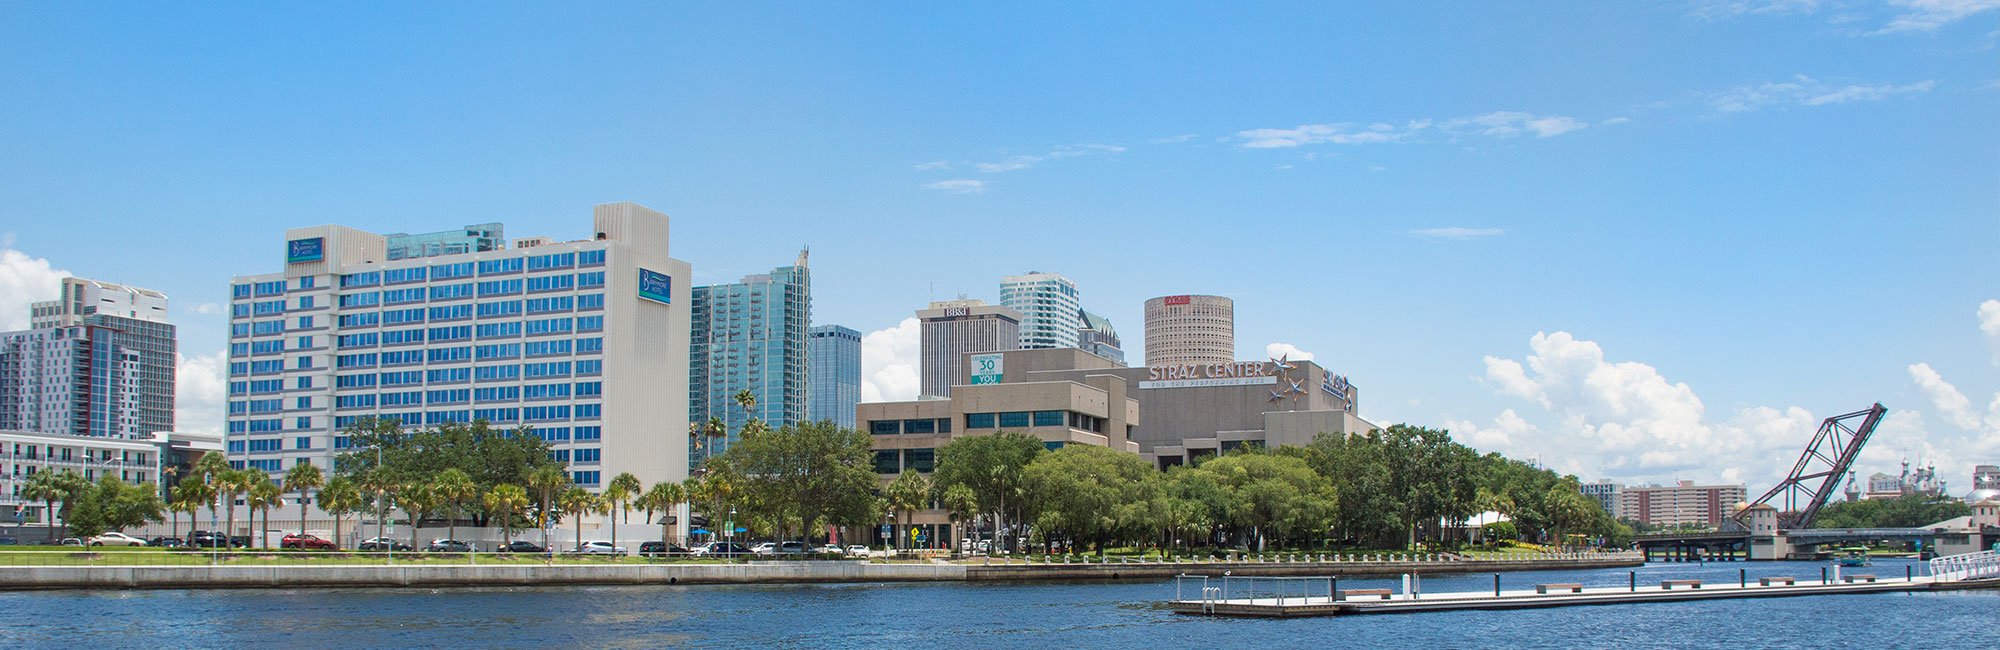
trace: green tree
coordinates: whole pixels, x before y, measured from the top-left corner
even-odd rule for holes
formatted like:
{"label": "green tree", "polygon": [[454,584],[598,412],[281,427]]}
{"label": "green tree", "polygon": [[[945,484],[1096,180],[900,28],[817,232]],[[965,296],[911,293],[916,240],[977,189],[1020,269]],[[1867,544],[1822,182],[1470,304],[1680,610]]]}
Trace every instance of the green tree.
{"label": "green tree", "polygon": [[[629,518],[630,502],[644,487],[642,482],[634,475],[628,472],[622,472],[607,483],[601,495],[614,514]],[[615,547],[617,543],[617,533],[618,517],[614,516],[610,520],[610,543]]]}
{"label": "green tree", "polygon": [[504,483],[496,486],[483,496],[483,504],[490,520],[499,522],[503,530],[503,538],[511,543],[517,517],[532,503],[525,489],[519,486]]}
{"label": "green tree", "polygon": [[891,536],[900,544],[904,536],[903,531],[909,529],[909,517],[917,511],[926,508],[931,501],[933,486],[928,477],[910,469],[906,469],[882,491],[890,509],[897,513],[902,527]]}
{"label": "green tree", "polygon": [[[940,491],[940,503],[955,526],[962,530],[971,530],[969,523],[980,510],[977,495],[970,487],[960,484],[954,484]],[[996,550],[1000,548],[996,542]]]}
{"label": "green tree", "polygon": [[49,544],[56,544],[55,521],[60,513],[69,508],[68,504],[90,485],[87,481],[71,470],[65,470],[39,472],[31,476],[22,488],[22,497],[32,501],[40,501],[44,503],[43,517],[46,525]]}
{"label": "green tree", "polygon": [[542,531],[543,547],[549,548],[549,530],[556,514],[557,496],[570,485],[571,479],[569,473],[561,465],[546,465],[536,469],[528,478],[528,485],[535,490],[538,496],[537,524]]}
{"label": "green tree", "polygon": [[682,483],[664,482],[655,484],[634,503],[645,510],[648,524],[653,522],[655,511],[660,513],[660,524],[668,530],[663,530],[663,540],[675,539],[668,523],[670,517],[680,504],[689,499]]}
{"label": "green tree", "polygon": [[1009,524],[1025,521],[1028,500],[1024,498],[1026,468],[1038,458],[1048,453],[1042,442],[1035,437],[1013,432],[1000,432],[992,435],[962,437],[936,449],[937,466],[932,478],[936,487],[945,490],[961,485],[971,490],[978,499],[980,510],[992,518],[995,533],[1007,550],[1018,550],[1014,542],[1020,535],[1018,531],[1009,534]]}
{"label": "green tree", "polygon": [[298,493],[299,524],[298,534],[305,534],[308,509],[310,498],[309,492],[323,488],[325,484],[325,476],[319,468],[310,462],[301,462],[294,465],[285,473],[283,481],[286,491]]}
{"label": "green tree", "polygon": [[225,526],[223,534],[227,536],[234,536],[234,511],[236,496],[247,492],[255,483],[256,478],[262,477],[261,473],[244,470],[231,469],[223,472],[213,479],[223,504],[225,513]]}
{"label": "green tree", "polygon": [[583,517],[595,511],[598,507],[596,495],[581,487],[569,487],[562,492],[558,498],[558,506],[561,512],[571,518],[575,528],[575,541],[580,548],[583,541],[581,535],[581,522]]}
{"label": "green tree", "polygon": [[455,530],[456,522],[467,506],[476,499],[480,491],[470,475],[456,467],[448,467],[437,475],[428,485],[428,491],[447,518],[449,539],[456,539]]}
{"label": "green tree", "polygon": [[1146,535],[1155,525],[1147,506],[1158,489],[1157,472],[1138,456],[1091,445],[1070,445],[1035,460],[1024,470],[1023,479],[1030,497],[1042,505],[1036,524],[1047,534],[1090,543],[1101,554],[1107,542]]}
{"label": "green tree", "polygon": [[1198,474],[1206,473],[1212,476],[1229,494],[1228,521],[1248,531],[1251,538],[1257,539],[1260,551],[1266,536],[1274,536],[1281,540],[1292,540],[1302,533],[1315,533],[1310,538],[1316,538],[1329,527],[1336,509],[1337,495],[1330,484],[1325,481],[1300,458],[1269,454],[1240,454],[1210,460],[1188,474],[1188,481],[1198,480]]}
{"label": "green tree", "polygon": [[333,542],[337,545],[341,543],[342,535],[341,527],[344,517],[364,507],[367,502],[361,492],[360,487],[353,479],[345,476],[336,476],[327,480],[317,494],[321,509],[333,517]]}
{"label": "green tree", "polygon": [[[183,480],[175,485],[171,490],[172,497],[167,504],[170,512],[175,514],[184,513],[189,516],[192,530],[195,520],[195,515],[202,506],[213,499],[205,493],[205,484],[194,480]],[[172,517],[170,533],[171,537],[180,537],[178,526],[178,516]]]}
{"label": "green tree", "polygon": [[741,438],[712,463],[709,478],[741,485],[743,503],[755,520],[763,520],[781,538],[795,521],[802,541],[810,543],[810,532],[822,522],[840,525],[855,525],[873,522],[874,491],[880,485],[872,466],[871,435],[852,429],[843,429],[829,421],[807,422],[770,430],[757,420],[749,421]]}
{"label": "green tree", "polygon": [[397,501],[408,516],[410,524],[411,548],[420,550],[420,527],[427,517],[434,516],[441,507],[443,502],[429,481],[414,480],[403,484],[397,489]]}
{"label": "green tree", "polygon": [[[261,472],[251,472],[244,488],[245,500],[250,512],[251,539],[253,543],[269,544],[266,535],[270,527],[269,517],[271,508],[282,504],[283,489],[279,484],[271,480],[268,475]],[[265,525],[260,529],[256,527],[257,514],[261,511]]]}

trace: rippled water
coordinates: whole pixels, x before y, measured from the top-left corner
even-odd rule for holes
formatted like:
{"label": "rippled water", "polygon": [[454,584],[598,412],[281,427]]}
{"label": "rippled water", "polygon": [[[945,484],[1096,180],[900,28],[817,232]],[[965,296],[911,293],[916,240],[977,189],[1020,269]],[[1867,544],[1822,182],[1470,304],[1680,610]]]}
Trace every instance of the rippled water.
{"label": "rippled water", "polygon": [[[899,584],[722,587],[696,586],[481,589],[0,592],[0,648],[664,648],[812,647],[817,648],[1175,648],[1412,647],[1435,648],[1950,648],[1957,650],[2000,648],[2000,593],[1980,592],[1854,595],[1283,620],[1233,620],[1181,617],[1158,606],[1174,594],[1171,583]],[[1715,583],[1773,575],[1818,579],[1818,563],[1713,563],[1706,565],[1654,564],[1637,570],[1640,585],[1669,578],[1698,578]],[[1581,582],[1591,586],[1624,586],[1628,569],[1502,574],[1510,590],[1544,582]],[[1492,574],[1428,577],[1425,592],[1490,590]],[[1391,587],[1398,579],[1345,577],[1342,588]],[[1904,564],[1890,560],[1865,571],[1900,577]]]}

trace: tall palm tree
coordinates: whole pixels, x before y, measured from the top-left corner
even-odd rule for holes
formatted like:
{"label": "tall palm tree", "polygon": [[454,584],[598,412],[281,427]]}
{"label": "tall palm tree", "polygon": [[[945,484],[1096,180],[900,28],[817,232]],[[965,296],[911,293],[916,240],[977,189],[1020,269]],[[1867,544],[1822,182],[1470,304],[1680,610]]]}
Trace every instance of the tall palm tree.
{"label": "tall palm tree", "polygon": [[[932,481],[926,476],[911,469],[906,469],[884,489],[883,495],[887,500],[889,507],[897,513],[905,531],[909,528],[908,518],[916,511],[923,509],[931,501]],[[898,534],[894,536],[900,548],[904,535]]]}
{"label": "tall palm tree", "polygon": [[448,539],[455,539],[455,524],[463,506],[471,502],[478,494],[478,487],[467,473],[455,466],[440,472],[430,485],[429,490],[432,496],[448,518]]}
{"label": "tall palm tree", "polygon": [[[246,504],[250,510],[250,523],[252,530],[252,540],[269,544],[262,533],[268,530],[270,510],[273,506],[282,504],[283,488],[261,472],[255,472],[244,488]],[[263,511],[264,529],[256,529],[256,516],[259,510]]]}
{"label": "tall palm tree", "polygon": [[525,489],[516,485],[503,483],[494,486],[482,499],[486,512],[491,519],[499,521],[503,531],[503,538],[510,543],[515,519],[531,502]]}
{"label": "tall palm tree", "polygon": [[21,497],[33,501],[41,501],[45,503],[44,520],[47,526],[48,543],[54,545],[57,541],[55,530],[55,520],[59,510],[57,503],[68,503],[80,489],[79,485],[88,485],[70,469],[56,471],[44,471],[33,474],[22,488]]}
{"label": "tall palm tree", "polygon": [[358,484],[348,477],[336,476],[327,481],[318,494],[321,509],[333,516],[333,543],[337,545],[341,543],[341,525],[345,515],[355,511],[365,505],[365,500],[360,491]]}
{"label": "tall palm tree", "polygon": [[308,506],[308,491],[319,490],[326,484],[324,475],[318,467],[308,462],[297,463],[287,471],[283,480],[285,490],[298,493],[300,514],[298,534],[303,535],[305,531]]}
{"label": "tall palm tree", "polygon": [[223,476],[232,470],[230,464],[223,452],[212,451],[204,454],[193,464],[191,479],[202,486],[199,494],[207,505],[211,515],[211,526],[215,522],[217,499],[222,493]]}
{"label": "tall palm tree", "polygon": [[429,482],[413,481],[402,486],[399,492],[399,502],[410,519],[411,548],[421,550],[418,545],[421,523],[426,515],[434,514],[440,505],[440,500]]}
{"label": "tall palm tree", "polygon": [[576,534],[575,541],[581,547],[581,521],[583,516],[595,510],[596,506],[594,502],[596,497],[586,489],[579,487],[569,487],[562,492],[559,498],[559,508],[562,513],[571,517],[574,525]]}
{"label": "tall palm tree", "polygon": [[[654,512],[660,512],[660,522],[663,527],[669,527],[668,518],[677,510],[677,506],[686,499],[686,492],[681,483],[663,481],[652,486],[635,504],[646,510],[648,523],[652,523]],[[672,539],[671,528],[663,532],[663,540]]]}
{"label": "tall palm tree", "polygon": [[[628,516],[632,505],[628,502],[645,487],[635,475],[625,471],[613,478],[606,486],[601,495],[603,499],[610,508],[612,514]],[[614,515],[610,518],[611,528],[611,544],[616,547],[618,518]]]}
{"label": "tall palm tree", "polygon": [[535,469],[528,477],[529,484],[539,495],[538,526],[542,531],[543,546],[548,549],[551,515],[555,514],[556,496],[561,490],[570,484],[570,477],[564,466],[556,464],[548,464]]}
{"label": "tall palm tree", "polygon": [[254,479],[262,474],[246,470],[238,470],[232,469],[224,472],[215,478],[218,493],[224,502],[225,520],[224,536],[233,538],[234,526],[234,502],[237,494],[247,492],[254,483]]}

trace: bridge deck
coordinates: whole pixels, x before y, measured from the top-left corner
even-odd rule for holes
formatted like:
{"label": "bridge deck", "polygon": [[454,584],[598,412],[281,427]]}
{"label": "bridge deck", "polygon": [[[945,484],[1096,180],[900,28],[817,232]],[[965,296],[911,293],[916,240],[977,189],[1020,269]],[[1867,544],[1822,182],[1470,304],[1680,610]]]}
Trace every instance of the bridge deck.
{"label": "bridge deck", "polygon": [[1608,588],[1586,588],[1580,593],[1538,594],[1531,590],[1504,591],[1497,597],[1490,592],[1423,593],[1414,598],[1407,594],[1397,594],[1386,600],[1333,601],[1326,596],[1303,596],[1171,601],[1171,607],[1178,614],[1235,617],[1270,617],[1274,618],[1369,614],[1407,613],[1474,609],[1486,610],[1683,601],[1737,598],[1756,598],[1915,591],[1937,589],[2000,588],[2000,582],[1935,582],[1930,577],[1919,577],[1909,581],[1898,579],[1872,583],[1805,584],[1761,586],[1706,584],[1699,589],[1679,588],[1667,591],[1656,585]]}

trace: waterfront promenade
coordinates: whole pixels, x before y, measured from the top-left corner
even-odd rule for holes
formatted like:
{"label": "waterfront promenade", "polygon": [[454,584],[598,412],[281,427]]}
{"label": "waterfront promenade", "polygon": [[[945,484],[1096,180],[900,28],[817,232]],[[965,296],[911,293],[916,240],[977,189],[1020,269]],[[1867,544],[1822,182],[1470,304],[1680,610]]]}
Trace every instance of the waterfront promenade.
{"label": "waterfront promenade", "polygon": [[1456,573],[1602,569],[1642,565],[1644,559],[1636,553],[1598,554],[1481,555],[1415,554],[1381,555],[1290,554],[1271,561],[1092,561],[1083,557],[1042,561],[985,559],[884,562],[861,560],[752,561],[734,564],[631,559],[590,562],[498,562],[491,557],[465,556],[415,563],[335,563],[305,555],[260,554],[265,564],[140,564],[138,558],[116,558],[114,553],[65,553],[62,562],[0,567],[0,590],[363,587],[449,587],[587,585],[654,585],[1157,580],[1182,574],[1378,576],[1406,573]]}

